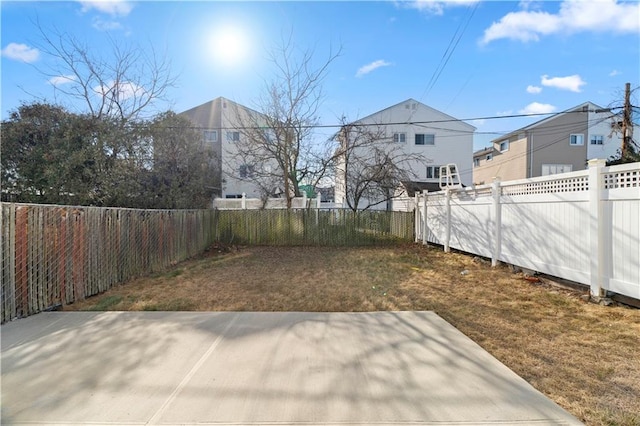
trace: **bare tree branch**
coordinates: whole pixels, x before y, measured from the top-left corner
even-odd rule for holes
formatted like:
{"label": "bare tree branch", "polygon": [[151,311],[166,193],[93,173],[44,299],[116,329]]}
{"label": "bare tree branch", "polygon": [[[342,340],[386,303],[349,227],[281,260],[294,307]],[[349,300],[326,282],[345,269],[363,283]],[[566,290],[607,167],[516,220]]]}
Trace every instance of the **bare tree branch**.
{"label": "bare tree branch", "polygon": [[341,53],[330,51],[319,66],[314,66],[314,51],[308,50],[297,52],[290,36],[270,53],[270,59],[275,64],[276,74],[272,81],[265,82],[265,89],[257,101],[259,114],[238,115],[239,129],[243,136],[235,146],[237,152],[233,161],[254,166],[254,170],[251,176],[244,177],[250,179],[268,195],[279,194],[287,198],[287,206],[290,207],[292,198],[301,195],[300,188],[302,180],[319,179],[317,169],[312,171],[312,165],[316,164],[317,151],[314,147],[313,128],[319,121],[318,114],[323,98],[322,84],[331,64]]}
{"label": "bare tree branch", "polygon": [[58,30],[47,31],[36,21],[40,42],[36,45],[43,53],[54,59],[53,63],[45,68],[36,68],[45,76],[54,87],[56,101],[60,98],[70,101],[79,101],[87,109],[83,111],[97,118],[107,116],[124,120],[140,118],[159,101],[163,101],[167,90],[175,85],[177,79],[172,75],[170,64],[165,58],[159,58],[152,46],[144,49],[139,46],[126,46],[109,37],[108,42],[110,49],[102,55],[69,33]]}
{"label": "bare tree branch", "polygon": [[355,211],[359,209],[368,209],[402,195],[402,182],[411,181],[416,177],[411,164],[416,162],[425,163],[429,161],[421,154],[406,152],[402,144],[394,143],[392,137],[386,134],[385,126],[373,124],[369,126],[355,126],[346,122],[334,138],[338,142],[338,147],[333,158],[336,164],[336,190],[343,194],[345,202],[349,208]]}

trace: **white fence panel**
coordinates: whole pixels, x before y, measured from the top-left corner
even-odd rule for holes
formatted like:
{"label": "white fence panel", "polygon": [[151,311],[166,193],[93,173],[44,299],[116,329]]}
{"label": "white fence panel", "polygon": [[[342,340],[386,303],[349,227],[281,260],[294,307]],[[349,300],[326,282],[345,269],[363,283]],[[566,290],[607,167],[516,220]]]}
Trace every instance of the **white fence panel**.
{"label": "white fence panel", "polygon": [[462,251],[478,254],[485,257],[492,257],[491,249],[493,245],[493,230],[495,226],[495,219],[492,209],[492,198],[490,192],[476,196],[468,191],[461,191],[456,193],[452,194],[451,205],[451,233],[449,246]]}
{"label": "white fence panel", "polygon": [[608,279],[607,288],[614,292],[627,295],[640,300],[640,167],[637,167],[638,163],[633,164],[610,167],[603,170],[604,180],[604,188],[602,196],[605,223],[612,223],[612,228],[606,245],[611,249],[604,252],[607,256],[605,275]]}
{"label": "white fence panel", "polygon": [[391,211],[409,212],[413,211],[415,207],[415,198],[411,197],[399,197],[392,199],[392,204]]}
{"label": "white fence panel", "polygon": [[[266,200],[255,198],[248,198],[244,197],[242,198],[229,199],[223,198],[216,198],[213,202],[213,208],[221,210],[238,210],[279,209],[287,209],[287,200],[284,198],[270,198]],[[317,208],[318,198],[312,199],[305,197],[294,197],[291,201],[291,208],[295,209],[312,208]]]}
{"label": "white fence panel", "polygon": [[[427,200],[427,225],[425,230],[427,234],[426,241],[430,243],[443,245],[446,237],[446,209],[445,202],[446,202],[444,194],[435,194],[429,196]],[[419,239],[423,238],[419,235]]]}
{"label": "white fence panel", "polygon": [[467,252],[492,258],[492,264],[502,261],[533,270],[589,285],[594,296],[600,296],[609,291],[640,299],[640,163],[606,167],[603,160],[591,160],[589,170],[509,182],[500,182],[475,188],[455,189],[422,195],[416,201],[416,241],[440,244],[447,250],[451,247]]}
{"label": "white fence panel", "polygon": [[583,283],[589,283],[590,254],[589,249],[589,232],[584,226],[589,220],[587,193],[585,192],[580,200],[569,202],[559,199],[552,201],[545,195],[514,196],[508,201],[502,199],[502,242],[499,260],[533,270]]}

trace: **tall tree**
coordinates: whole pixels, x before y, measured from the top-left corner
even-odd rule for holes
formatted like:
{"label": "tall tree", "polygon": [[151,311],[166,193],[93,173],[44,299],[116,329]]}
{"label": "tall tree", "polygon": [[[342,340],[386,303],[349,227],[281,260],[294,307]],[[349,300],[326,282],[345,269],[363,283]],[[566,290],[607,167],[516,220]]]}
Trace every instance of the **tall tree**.
{"label": "tall tree", "polygon": [[287,207],[291,207],[291,199],[301,195],[300,188],[301,182],[317,176],[316,162],[311,160],[317,150],[313,136],[314,127],[319,123],[318,112],[323,99],[322,85],[330,66],[340,53],[331,51],[327,55],[317,66],[314,61],[314,51],[308,50],[298,51],[290,36],[269,54],[276,71],[273,79],[267,82],[263,92],[257,102],[258,113],[238,114],[239,130],[243,137],[235,144],[236,151],[231,160],[236,164],[243,164],[250,168],[250,173],[242,173],[244,179],[252,180],[263,192],[265,196],[272,196],[279,192],[287,199]]}
{"label": "tall tree", "polygon": [[149,123],[149,134],[152,145],[152,159],[149,170],[146,174],[145,183],[146,200],[148,207],[161,208],[205,208],[210,206],[214,192],[218,192],[220,185],[217,164],[213,147],[203,141],[200,133],[194,130],[189,120],[170,111],[159,115]]}
{"label": "tall tree", "polygon": [[194,131],[189,122],[171,112],[166,112],[149,121],[130,121],[123,125],[122,119],[73,114],[58,106],[37,103],[22,106],[10,114],[10,118],[2,122],[2,199],[19,202],[148,208],[203,208],[208,206],[215,187],[219,187],[212,148],[204,145],[199,133]]}
{"label": "tall tree", "polygon": [[158,56],[152,46],[125,45],[108,36],[109,49],[105,51],[94,49],[71,34],[54,29],[47,31],[37,23],[40,39],[38,48],[53,59],[50,66],[38,69],[56,89],[56,102],[79,101],[84,107],[81,111],[99,119],[106,116],[127,121],[151,115],[150,110],[160,101],[165,100],[166,91],[175,84],[176,78],[172,75],[169,62],[164,58]]}
{"label": "tall tree", "polygon": [[411,164],[415,162],[424,163],[429,161],[421,154],[406,152],[401,144],[393,143],[392,137],[388,135],[383,124],[364,124],[355,122],[344,124],[341,129],[334,137],[338,145],[332,159],[335,164],[336,184],[336,193],[341,193],[348,208],[353,210],[368,209],[386,203],[402,194],[403,183],[414,180],[415,176]]}
{"label": "tall tree", "polygon": [[97,154],[92,139],[95,123],[90,118],[73,114],[58,106],[41,103],[22,105],[16,110],[11,112],[8,120],[2,122],[2,182],[3,198],[23,202],[58,203],[69,203],[84,204],[90,202],[93,195],[94,183],[97,161]]}

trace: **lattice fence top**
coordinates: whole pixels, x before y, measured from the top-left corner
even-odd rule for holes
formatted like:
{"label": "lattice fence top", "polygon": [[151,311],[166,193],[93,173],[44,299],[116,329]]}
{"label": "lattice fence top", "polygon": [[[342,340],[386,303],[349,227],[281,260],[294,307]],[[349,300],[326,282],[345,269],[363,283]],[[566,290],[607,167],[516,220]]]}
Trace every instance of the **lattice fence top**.
{"label": "lattice fence top", "polygon": [[632,170],[628,171],[623,171],[611,173],[605,173],[603,177],[604,183],[604,189],[627,188],[640,187],[640,170]]}
{"label": "lattice fence top", "polygon": [[558,179],[549,181],[529,182],[512,185],[506,185],[502,187],[502,195],[517,195],[540,194],[557,193],[576,192],[587,191],[589,188],[588,176],[584,176],[574,177],[562,179]]}

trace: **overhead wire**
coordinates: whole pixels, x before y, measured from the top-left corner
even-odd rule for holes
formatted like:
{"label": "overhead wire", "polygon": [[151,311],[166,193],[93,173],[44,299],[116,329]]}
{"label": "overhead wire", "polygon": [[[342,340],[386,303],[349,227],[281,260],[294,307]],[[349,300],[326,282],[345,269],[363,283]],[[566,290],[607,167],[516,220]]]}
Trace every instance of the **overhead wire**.
{"label": "overhead wire", "polygon": [[[501,161],[498,160],[492,165],[501,167],[503,165],[513,161],[517,160],[561,142],[567,141],[567,135],[563,134],[562,136],[548,143],[539,146],[530,150],[527,150],[522,153],[511,156]],[[587,130],[602,123],[616,116],[614,114],[600,119],[587,126]],[[585,129],[581,125],[575,124],[567,128],[568,131],[573,129],[577,132]],[[465,169],[459,170],[459,173],[473,172],[473,167],[470,169]],[[553,134],[550,132],[548,133],[535,133],[538,135]],[[584,143],[589,143],[585,141]]]}
{"label": "overhead wire", "polygon": [[[437,82],[439,78],[452,56],[466,30],[470,22],[474,15],[479,4],[477,1],[473,6],[469,5],[466,12],[470,15],[465,21],[461,21],[456,30],[447,48],[444,53],[438,66],[434,72],[421,98],[422,99],[429,94]],[[460,32],[460,28],[464,22],[464,28]],[[469,9],[472,12],[469,14]]]}
{"label": "overhead wire", "polygon": [[[287,127],[294,128],[306,129],[323,128],[339,128],[347,126],[354,127],[388,126],[397,125],[423,125],[456,122],[467,122],[481,120],[492,120],[512,118],[539,117],[545,116],[552,117],[569,113],[582,113],[585,111],[579,110],[574,111],[565,111],[550,113],[516,114],[476,117],[460,119],[453,118],[438,120],[414,121],[409,120],[405,121],[385,122],[375,123],[355,121],[347,124],[342,123],[338,124],[324,124],[292,125]],[[187,128],[195,130],[257,130],[267,128],[264,126],[256,126],[207,127],[203,126],[180,126],[180,128]],[[606,110],[622,109],[622,107],[616,107]],[[179,126],[165,126],[165,128],[176,128]]]}

